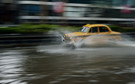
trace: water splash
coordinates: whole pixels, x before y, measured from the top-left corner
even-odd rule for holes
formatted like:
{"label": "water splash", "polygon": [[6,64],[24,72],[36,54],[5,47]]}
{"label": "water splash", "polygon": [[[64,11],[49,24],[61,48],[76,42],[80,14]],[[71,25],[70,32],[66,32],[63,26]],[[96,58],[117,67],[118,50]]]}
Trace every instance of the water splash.
{"label": "water splash", "polygon": [[[86,56],[90,54],[91,56],[108,55],[126,55],[131,54],[135,55],[134,50],[135,52],[134,47],[135,49],[135,43],[134,39],[127,35],[123,35],[121,41],[112,41],[100,40],[104,38],[103,37],[98,35],[94,35],[94,36],[87,37],[86,39],[82,40],[79,41],[75,43],[76,49],[66,48],[68,47],[62,47],[62,45],[51,45],[39,46],[37,47],[38,52],[53,53],[53,54],[56,53],[67,54],[71,54],[82,55],[82,54],[86,55]],[[82,47],[82,45],[83,45],[86,44],[87,46]]]}
{"label": "water splash", "polygon": [[90,36],[84,39],[80,39],[76,42],[73,44],[78,48],[79,46],[79,48],[84,46],[85,44],[85,47],[135,47],[135,43],[134,39],[127,35],[124,35],[122,36],[120,41],[111,40],[107,40],[106,38],[107,36],[93,35],[94,36]]}

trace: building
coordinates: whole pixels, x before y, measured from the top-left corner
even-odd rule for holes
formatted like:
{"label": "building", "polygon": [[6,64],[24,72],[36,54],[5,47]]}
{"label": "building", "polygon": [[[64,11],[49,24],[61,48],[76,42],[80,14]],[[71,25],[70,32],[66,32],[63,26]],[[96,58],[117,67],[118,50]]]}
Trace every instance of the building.
{"label": "building", "polygon": [[[130,23],[134,23],[135,21],[135,0],[16,0],[16,3],[18,11],[19,15],[18,13],[17,19],[19,23],[39,23],[58,24],[67,24],[76,25],[80,24],[80,25],[88,23],[100,23],[113,24]],[[56,11],[59,9],[61,12]],[[60,3],[63,2],[65,3]],[[63,10],[65,11],[62,11]]]}
{"label": "building", "polygon": [[14,0],[0,0],[0,24],[9,24],[7,25],[12,24],[16,24],[19,22],[17,20],[19,19],[17,18],[18,14],[16,5],[16,1]]}

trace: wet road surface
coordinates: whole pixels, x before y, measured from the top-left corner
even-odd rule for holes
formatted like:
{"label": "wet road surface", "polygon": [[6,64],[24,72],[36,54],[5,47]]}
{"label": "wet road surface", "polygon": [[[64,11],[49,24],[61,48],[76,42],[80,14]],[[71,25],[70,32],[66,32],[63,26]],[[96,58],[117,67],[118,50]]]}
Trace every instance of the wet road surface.
{"label": "wet road surface", "polygon": [[75,50],[62,48],[58,45],[40,45],[42,46],[26,47],[6,48],[0,50],[0,84],[135,84],[135,47],[133,46],[119,47],[113,47],[85,48],[81,48],[75,49]]}

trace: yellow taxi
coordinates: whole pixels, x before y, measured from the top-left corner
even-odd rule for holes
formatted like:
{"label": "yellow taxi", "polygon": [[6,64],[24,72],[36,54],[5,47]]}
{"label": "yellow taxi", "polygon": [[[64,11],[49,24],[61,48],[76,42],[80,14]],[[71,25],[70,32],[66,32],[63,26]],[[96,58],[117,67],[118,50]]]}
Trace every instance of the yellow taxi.
{"label": "yellow taxi", "polygon": [[110,27],[106,25],[100,24],[88,24],[83,26],[81,31],[80,32],[76,32],[70,33],[65,34],[64,39],[65,42],[69,42],[71,44],[78,42],[78,41],[86,39],[87,37],[96,36],[99,38],[97,39],[98,38],[94,39],[92,40],[94,41],[98,41],[98,42],[102,41],[106,41],[113,40],[117,41],[121,40],[121,33],[119,32],[112,31]]}

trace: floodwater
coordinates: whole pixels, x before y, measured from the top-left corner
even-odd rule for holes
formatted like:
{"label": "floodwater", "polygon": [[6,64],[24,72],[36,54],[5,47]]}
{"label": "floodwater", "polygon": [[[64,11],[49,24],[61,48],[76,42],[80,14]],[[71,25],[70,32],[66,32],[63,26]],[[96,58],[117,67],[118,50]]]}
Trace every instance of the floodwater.
{"label": "floodwater", "polygon": [[21,47],[9,48],[1,49],[0,52],[0,84],[135,84],[135,46],[134,42],[129,42],[124,43],[119,43],[123,45],[111,47],[96,47],[84,48],[70,49],[61,47],[61,45],[42,45],[30,47]]}

